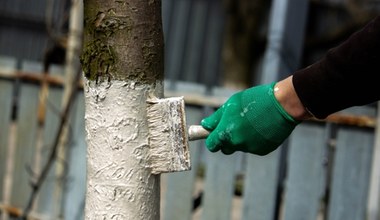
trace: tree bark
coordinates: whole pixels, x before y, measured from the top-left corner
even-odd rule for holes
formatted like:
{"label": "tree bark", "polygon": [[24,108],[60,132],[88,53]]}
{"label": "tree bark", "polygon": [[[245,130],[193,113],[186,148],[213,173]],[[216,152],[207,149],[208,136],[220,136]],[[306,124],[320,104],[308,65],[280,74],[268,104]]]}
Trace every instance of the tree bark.
{"label": "tree bark", "polygon": [[87,189],[85,213],[85,219],[159,219],[160,195],[159,186],[160,180],[159,175],[151,175],[148,160],[149,155],[148,130],[146,119],[146,103],[147,97],[153,95],[162,97],[163,91],[162,81],[163,77],[163,38],[161,22],[161,0],[132,0],[126,1],[114,0],[84,0],[84,45],[81,58],[82,66],[85,77],[86,127],[88,151],[87,162]]}

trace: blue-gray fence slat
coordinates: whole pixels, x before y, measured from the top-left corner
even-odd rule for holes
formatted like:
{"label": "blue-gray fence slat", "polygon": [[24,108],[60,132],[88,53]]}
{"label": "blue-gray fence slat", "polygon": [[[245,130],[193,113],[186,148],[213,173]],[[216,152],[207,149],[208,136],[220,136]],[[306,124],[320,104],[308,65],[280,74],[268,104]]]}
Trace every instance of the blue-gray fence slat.
{"label": "blue-gray fence slat", "polygon": [[221,62],[221,54],[223,35],[224,18],[222,15],[222,6],[219,1],[210,1],[209,11],[209,17],[207,20],[207,25],[206,36],[204,40],[204,45],[205,51],[201,55],[201,65],[202,69],[200,71],[200,83],[204,84],[209,87],[216,86],[219,82],[216,80],[219,79]]}
{"label": "blue-gray fence slat", "polygon": [[186,0],[163,1],[163,23],[165,43],[165,72],[166,78],[173,81],[184,80],[205,84],[210,86],[215,84],[215,80],[220,71],[220,54],[223,38],[223,18],[221,5],[219,1],[209,0],[211,1],[197,0],[192,1]]}
{"label": "blue-gray fence slat", "polygon": [[[0,106],[2,106],[2,113],[0,116],[0,179],[5,180],[5,176],[7,164],[7,160],[8,148],[7,150],[11,118],[12,100],[13,87],[12,82],[3,81],[1,82],[0,83]],[[0,189],[4,188],[3,187],[4,181],[0,181]],[[4,197],[3,196],[2,189],[0,192],[0,198]]]}
{"label": "blue-gray fence slat", "polygon": [[190,1],[178,0],[180,1],[172,1],[173,6],[171,26],[171,32],[164,34],[167,44],[166,55],[167,57],[165,65],[165,74],[167,78],[176,81],[180,76],[181,72],[180,74],[184,54],[183,51],[185,51],[186,43],[188,33],[188,23],[191,18],[190,14],[192,2]]}
{"label": "blue-gray fence slat", "polygon": [[276,150],[269,155],[263,157],[252,155],[247,155],[247,160],[244,185],[242,212],[242,219],[245,220],[255,219],[259,220],[274,219],[277,191],[279,164],[279,157],[280,151]]}
{"label": "blue-gray fence slat", "polygon": [[214,154],[210,153],[207,153],[207,159],[205,180],[204,193],[204,201],[201,219],[206,220],[210,219],[211,220],[223,220],[231,219],[231,211],[232,199],[234,190],[235,170],[235,160],[236,155],[228,156],[225,155],[220,152]]}
{"label": "blue-gray fence slat", "polygon": [[63,207],[65,219],[83,219],[84,213],[84,206],[86,187],[86,160],[87,150],[86,146],[84,125],[85,121],[84,116],[85,109],[83,92],[79,92],[77,95],[72,115],[71,116],[71,122],[69,125],[69,135],[70,139],[67,150],[67,156],[66,160],[68,167],[64,197],[64,201]]}
{"label": "blue-gray fence slat", "polygon": [[205,35],[207,32],[207,21],[209,13],[209,8],[211,7],[209,1],[196,0],[198,1],[192,1],[192,14],[188,29],[188,41],[185,52],[186,54],[181,70],[183,75],[184,76],[180,78],[184,81],[191,82],[200,82],[202,66],[207,64],[203,61],[204,43]]}
{"label": "blue-gray fence slat", "polygon": [[[0,7],[0,15],[1,19],[0,26],[0,54],[15,57],[22,60],[28,59],[31,60],[40,61],[43,59],[44,53],[48,45],[52,40],[46,31],[46,27],[49,26],[52,30],[55,37],[64,32],[60,27],[65,26],[61,23],[68,17],[64,13],[62,1],[56,1],[36,0],[32,1],[14,0],[1,0]],[[51,18],[49,21],[47,14],[51,11]],[[52,5],[52,10],[47,8],[48,5]]]}
{"label": "blue-gray fence slat", "polygon": [[27,171],[27,168],[33,169],[34,156],[36,143],[37,130],[37,122],[36,118],[38,105],[39,85],[27,84],[20,87],[18,109],[17,115],[18,115],[16,143],[13,178],[12,196],[11,203],[17,207],[25,207],[27,203],[26,195],[30,195],[31,189],[30,185],[31,173]]}
{"label": "blue-gray fence slat", "polygon": [[366,208],[372,159],[373,147],[373,131],[368,129],[352,128],[347,128],[343,127],[338,129],[337,137],[336,156],[334,160],[331,189],[331,200],[328,209],[328,220],[335,220],[346,219],[349,220],[361,220],[366,218]]}
{"label": "blue-gray fence slat", "polygon": [[[12,81],[4,80],[0,80],[0,105],[1,109],[0,120],[0,180],[5,180],[6,170],[7,164],[8,144],[8,140],[10,127],[11,117],[13,102],[13,90],[14,84]],[[16,64],[14,59],[4,57],[0,57],[0,70],[6,72],[14,72]],[[3,190],[4,181],[0,181],[0,199],[3,199]]]}
{"label": "blue-gray fence slat", "polygon": [[307,124],[307,123],[298,126],[292,134],[289,147],[288,166],[288,174],[286,180],[284,207],[284,219],[287,220],[306,220],[304,219],[316,220],[321,207],[322,200],[324,193],[326,170],[325,166],[327,141],[326,136],[326,131],[323,124]]}
{"label": "blue-gray fence slat", "polygon": [[[61,119],[60,113],[63,89],[59,88],[50,87],[46,105],[45,122],[43,129],[43,138],[42,136],[43,143],[39,152],[35,152],[40,156],[41,160],[39,165],[42,169],[46,163],[53,147],[55,137],[56,137],[58,130],[59,123]],[[41,189],[40,195],[38,200],[37,211],[48,215],[52,213],[56,213],[59,208],[56,202],[56,193],[55,193],[57,185],[59,185],[61,180],[56,175],[56,163],[65,163],[62,159],[58,159],[53,165],[50,170],[43,187]]]}
{"label": "blue-gray fence slat", "polygon": [[[36,84],[20,83],[21,86],[18,86],[17,120],[16,144],[14,166],[11,203],[17,207],[26,207],[31,191],[31,187],[30,182],[35,180],[34,167],[34,157],[36,150],[36,144],[38,133],[38,126],[36,118],[37,117],[39,98],[39,93],[40,87]],[[21,66],[22,70],[36,72],[41,72],[42,67],[39,63],[31,61],[24,61]]]}

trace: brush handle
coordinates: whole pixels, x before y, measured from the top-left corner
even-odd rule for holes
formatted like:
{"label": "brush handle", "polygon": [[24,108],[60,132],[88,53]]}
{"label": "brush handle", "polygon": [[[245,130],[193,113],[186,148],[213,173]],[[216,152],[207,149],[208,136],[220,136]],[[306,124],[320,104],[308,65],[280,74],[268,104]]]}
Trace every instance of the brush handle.
{"label": "brush handle", "polygon": [[202,127],[203,126],[197,125],[190,125],[188,131],[189,141],[197,140],[201,139],[205,139],[210,133],[210,132]]}

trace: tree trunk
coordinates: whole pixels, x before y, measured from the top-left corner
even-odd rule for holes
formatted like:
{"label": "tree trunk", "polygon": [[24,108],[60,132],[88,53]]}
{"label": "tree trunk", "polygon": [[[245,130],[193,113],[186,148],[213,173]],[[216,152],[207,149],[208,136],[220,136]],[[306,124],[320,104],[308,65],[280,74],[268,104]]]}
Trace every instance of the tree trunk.
{"label": "tree trunk", "polygon": [[163,95],[163,38],[161,22],[161,0],[131,0],[127,1],[95,0],[84,0],[84,45],[81,58],[82,66],[85,77],[86,126],[88,151],[87,162],[87,189],[85,213],[85,219],[129,219],[138,220],[159,219],[160,192],[159,187],[160,180],[159,175],[152,175],[147,160],[149,147],[148,142],[148,131],[146,119],[146,101],[147,97],[154,94],[159,97]]}

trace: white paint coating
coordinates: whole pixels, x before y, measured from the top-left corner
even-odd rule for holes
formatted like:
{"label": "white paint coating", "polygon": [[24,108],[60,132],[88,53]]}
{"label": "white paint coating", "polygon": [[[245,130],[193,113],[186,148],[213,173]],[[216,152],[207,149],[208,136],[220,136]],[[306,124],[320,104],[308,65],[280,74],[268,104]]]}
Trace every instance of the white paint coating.
{"label": "white paint coating", "polygon": [[191,169],[190,156],[186,123],[185,111],[185,106],[183,97],[171,97],[173,98],[159,99],[155,98],[148,101],[147,114],[149,133],[149,143],[150,147],[149,158],[150,167],[152,168],[152,173],[157,174],[167,172],[171,172],[186,171]]}
{"label": "white paint coating", "polygon": [[152,175],[147,161],[149,148],[148,143],[148,129],[146,119],[146,101],[148,94],[162,90],[162,84],[157,88],[153,85],[139,85],[133,82],[115,81],[96,84],[85,79],[85,91],[86,111],[85,116],[88,151],[87,164],[87,189],[85,213],[85,219],[121,219],[142,220],[159,219],[159,204],[160,200],[159,191],[159,175]]}

